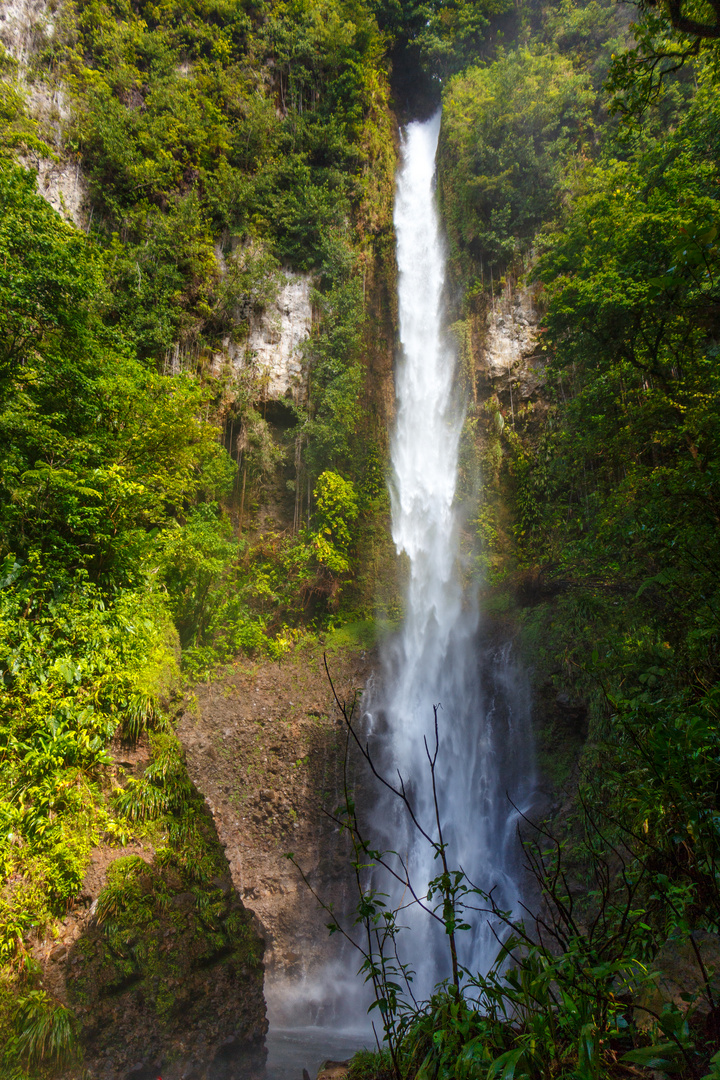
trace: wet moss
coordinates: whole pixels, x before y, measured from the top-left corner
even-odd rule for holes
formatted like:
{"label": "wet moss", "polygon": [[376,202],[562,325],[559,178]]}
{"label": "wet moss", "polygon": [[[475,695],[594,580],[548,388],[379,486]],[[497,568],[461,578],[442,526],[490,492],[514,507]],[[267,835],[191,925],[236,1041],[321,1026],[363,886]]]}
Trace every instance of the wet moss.
{"label": "wet moss", "polygon": [[181,1054],[193,1043],[192,1032],[207,1043],[231,1036],[250,1042],[263,1038],[266,1028],[262,990],[264,944],[233,886],[223,848],[219,842],[209,810],[188,779],[180,749],[172,768],[183,771],[182,797],[175,800],[170,811],[155,820],[167,840],[149,861],[137,855],[119,858],[109,867],[107,883],[97,900],[95,916],[70,952],[66,982],[69,1001],[82,1025],[82,1039],[90,1058],[110,1058],[119,1069],[151,1052],[156,1055]]}

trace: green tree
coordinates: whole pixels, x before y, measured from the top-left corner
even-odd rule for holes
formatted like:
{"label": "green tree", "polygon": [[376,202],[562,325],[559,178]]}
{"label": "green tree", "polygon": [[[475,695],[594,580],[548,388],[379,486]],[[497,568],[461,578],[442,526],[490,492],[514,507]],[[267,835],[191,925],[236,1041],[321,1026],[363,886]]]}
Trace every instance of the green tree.
{"label": "green tree", "polygon": [[559,212],[566,168],[590,132],[593,95],[587,74],[575,70],[570,61],[548,47],[521,47],[504,54],[486,67],[473,67],[450,81],[445,92],[441,152],[440,192],[451,244],[451,256],[456,269],[468,279],[479,278],[482,266],[506,266],[530,241],[538,227]]}
{"label": "green tree", "polygon": [[314,490],[316,507],[317,527],[313,541],[318,562],[336,574],[346,573],[350,569],[349,552],[352,540],[351,528],[358,516],[358,505],[356,492],[353,484],[336,473],[326,470],[319,477]]}

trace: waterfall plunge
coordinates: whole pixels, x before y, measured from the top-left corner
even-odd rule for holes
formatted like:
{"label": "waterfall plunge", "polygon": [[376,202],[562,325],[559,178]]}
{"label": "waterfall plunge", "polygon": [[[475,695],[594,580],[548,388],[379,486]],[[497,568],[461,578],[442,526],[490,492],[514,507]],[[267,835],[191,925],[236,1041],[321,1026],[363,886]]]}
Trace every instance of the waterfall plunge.
{"label": "waterfall plunge", "polygon": [[[509,643],[480,644],[479,615],[473,596],[463,596],[459,559],[459,521],[455,498],[463,409],[455,394],[455,354],[443,330],[445,256],[435,198],[435,157],[440,126],[440,112],[431,121],[411,123],[405,130],[395,206],[401,351],[396,374],[397,421],[392,444],[393,480],[391,486],[393,537],[399,553],[408,555],[410,574],[405,620],[401,633],[386,650],[382,697],[369,705],[369,733],[388,775],[400,771],[422,827],[434,834],[434,809],[424,738],[434,744],[433,705],[439,705],[440,749],[436,774],[443,831],[451,867],[462,867],[470,881],[487,890],[492,889],[500,907],[516,910],[520,894],[516,836],[517,814],[509,800],[522,807],[532,788],[528,698],[525,683],[511,662]],[[398,919],[412,931],[400,937],[401,957],[416,971],[414,992],[425,997],[449,971],[446,935],[415,905],[409,904]],[[404,855],[415,890],[421,895],[440,870],[432,849],[409,822],[401,806],[380,793],[374,816],[380,843]],[[473,929],[459,935],[460,962],[475,970],[487,971],[498,947],[488,922],[477,915]],[[407,894],[393,898],[407,905]]]}
{"label": "waterfall plunge", "polygon": [[[386,647],[380,685],[368,688],[367,734],[375,761],[391,779],[399,768],[423,825],[433,834],[434,814],[423,737],[434,739],[433,705],[439,704],[440,750],[437,772],[442,825],[451,867],[462,867],[473,882],[493,892],[499,906],[515,909],[520,895],[516,836],[517,815],[506,795],[522,808],[528,803],[533,788],[527,687],[511,659],[510,644],[485,632],[473,596],[463,596],[459,560],[460,524],[455,500],[459,442],[464,412],[455,392],[455,352],[443,332],[444,252],[434,195],[435,155],[440,125],[439,114],[429,122],[409,124],[403,139],[403,161],[398,177],[395,218],[398,249],[401,354],[396,373],[397,420],[392,445],[393,536],[398,549],[409,557],[410,577],[405,620],[401,633]],[[327,1052],[327,1033],[343,1030],[360,1045],[373,1043],[363,1020],[369,990],[356,975],[356,955],[341,947],[334,963],[309,964],[302,981],[266,983],[271,1015],[272,1057],[288,1035]],[[400,957],[417,972],[412,988],[418,999],[428,996],[437,982],[451,974],[446,935],[391,882],[376,882],[399,908],[398,922],[411,928],[399,938]],[[399,852],[406,861],[419,894],[440,868],[396,801],[380,788],[370,814],[373,846]],[[473,970],[487,971],[498,947],[488,923],[469,912],[474,929],[457,935],[461,963]],[[268,1080],[297,1074],[271,1062]],[[371,783],[369,779],[357,799],[367,804]]]}

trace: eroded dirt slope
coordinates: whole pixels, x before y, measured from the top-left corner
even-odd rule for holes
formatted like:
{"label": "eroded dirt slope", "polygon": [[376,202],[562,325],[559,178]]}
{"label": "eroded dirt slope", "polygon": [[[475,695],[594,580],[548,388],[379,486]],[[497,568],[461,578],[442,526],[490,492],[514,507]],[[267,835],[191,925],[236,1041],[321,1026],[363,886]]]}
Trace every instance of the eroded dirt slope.
{"label": "eroded dirt slope", "polygon": [[[347,842],[322,808],[333,810],[342,799],[346,727],[334,702],[324,666],[322,645],[303,645],[279,663],[238,660],[211,681],[197,686],[180,720],[177,732],[186,749],[189,773],[209,805],[239,893],[260,921],[266,941],[265,959],[270,983],[298,978],[324,959],[328,940],[327,919],[286,854],[290,850],[323,897],[340,908],[353,904]],[[369,653],[348,649],[327,654],[328,664],[338,696],[349,703],[362,694],[372,667]]]}

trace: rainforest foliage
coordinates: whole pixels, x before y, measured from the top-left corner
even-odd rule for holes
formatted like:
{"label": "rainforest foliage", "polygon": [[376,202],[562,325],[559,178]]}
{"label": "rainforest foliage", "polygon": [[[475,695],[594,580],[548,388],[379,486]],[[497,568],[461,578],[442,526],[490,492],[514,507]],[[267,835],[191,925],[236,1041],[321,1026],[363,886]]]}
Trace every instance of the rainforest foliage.
{"label": "rainforest foliage", "polygon": [[[78,894],[92,845],[144,837],[157,847],[158,866],[202,866],[211,847],[177,745],[172,774],[163,771],[168,709],[183,664],[190,674],[244,651],[280,657],[307,622],[331,619],[358,544],[357,518],[378,506],[377,437],[363,407],[364,278],[389,243],[394,154],[382,36],[371,14],[359,3],[279,4],[60,5],[51,34],[37,30],[28,72],[3,52],[0,109],[0,714],[0,1026],[5,1056],[0,1067],[12,1073],[68,1063],[78,1026],[38,985],[32,949]],[[251,364],[240,373],[212,359],[221,348],[245,342],[250,319],[274,300],[284,280],[282,268],[313,273],[316,325],[306,350],[313,390],[273,433],[265,417],[264,376]],[[91,189],[85,229],[67,224],[38,194],[36,174],[13,160],[52,156],[51,144],[84,171]],[[278,503],[298,506],[295,528],[258,535],[254,520],[263,486],[279,485]],[[152,731],[153,762],[140,786],[129,784],[114,762],[121,745]],[[26,107],[27,79],[66,94],[69,115],[59,128],[47,114],[39,122]]]}
{"label": "rainforest foliage", "polygon": [[[102,898],[103,940],[111,950],[143,877],[163,886],[168,865],[203,892],[192,872],[217,858],[166,715],[182,667],[191,677],[244,650],[280,658],[298,635],[372,602],[351,580],[386,542],[385,434],[378,428],[370,361],[380,328],[366,288],[392,285],[394,137],[390,80],[399,112],[443,101],[439,183],[468,407],[461,489],[483,491],[474,543],[491,605],[513,610],[539,679],[589,702],[591,735],[580,768],[590,775],[563,849],[534,856],[551,928],[544,939],[513,923],[517,967],[441,990],[427,1007],[401,1006],[387,968],[380,981],[394,1055],[354,1066],[415,1077],[488,1077],[718,1076],[718,1006],[711,961],[701,965],[692,1002],[655,1002],[652,975],[656,956],[718,934],[720,403],[718,399],[720,117],[715,3],[644,2],[631,12],[601,0],[482,0],[77,0],[60,4],[46,33],[38,29],[26,72],[4,51],[0,59],[0,1023],[6,1047],[0,1068],[13,1075],[65,1066],[77,1042],[72,1014],[38,986],[32,948],[77,895],[92,845],[144,837],[159,849],[154,869],[122,863]],[[268,403],[265,372],[221,359],[244,347],[251,322],[277,298],[288,270],[312,275],[313,329],[303,349],[308,391],[291,402]],[[488,314],[524,274],[543,317],[536,359],[543,392],[523,399],[512,371],[495,393],[479,385],[473,359]],[[75,163],[90,184],[85,227],[71,227],[39,196],[32,163],[56,154]],[[154,757],[144,777],[129,783],[112,759],[117,746],[149,733]],[[27,97],[33,83],[63,97],[63,117],[32,114]],[[469,887],[459,874],[437,884],[455,924]]]}

